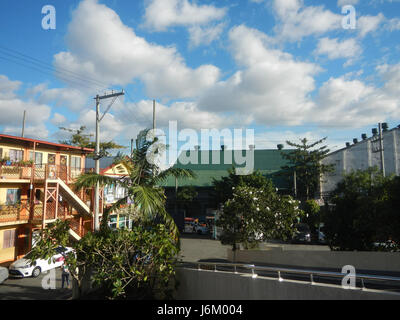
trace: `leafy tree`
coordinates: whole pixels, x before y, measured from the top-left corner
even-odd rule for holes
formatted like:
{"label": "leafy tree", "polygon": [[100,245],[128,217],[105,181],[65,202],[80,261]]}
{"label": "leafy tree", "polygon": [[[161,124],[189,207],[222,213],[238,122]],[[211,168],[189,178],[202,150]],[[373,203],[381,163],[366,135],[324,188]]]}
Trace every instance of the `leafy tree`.
{"label": "leafy tree", "polygon": [[330,172],[333,170],[333,165],[326,165],[321,163],[321,161],[329,152],[328,146],[316,147],[324,142],[327,138],[322,139],[308,145],[308,140],[305,138],[300,140],[300,144],[288,141],[286,143],[290,146],[296,148],[292,152],[286,153],[282,152],[282,157],[290,161],[290,165],[283,166],[282,169],[290,173],[291,177],[293,175],[293,171],[296,171],[297,189],[297,194],[299,199],[309,199],[317,192],[320,181],[320,178],[322,174]]}
{"label": "leafy tree", "polygon": [[[162,225],[157,225],[150,229],[136,226],[131,230],[120,230],[112,231],[108,229],[104,229],[96,233],[89,233],[78,242],[73,243],[74,252],[64,257],[73,278],[77,282],[80,298],[85,293],[81,291],[86,281],[93,283],[96,289],[95,298],[122,299],[171,299],[172,295],[175,272],[174,267],[177,251],[174,241],[171,237],[169,231]],[[38,258],[48,259],[55,254],[54,249],[59,245],[67,246],[68,242],[68,232],[69,226],[67,221],[59,221],[42,231],[42,237],[33,249],[31,258],[33,261]]]}
{"label": "leafy tree", "polygon": [[223,209],[217,220],[217,226],[221,227],[223,231],[220,239],[222,243],[232,245],[232,249],[235,257],[238,244],[242,243],[248,246],[252,246],[266,239],[278,239],[287,240],[292,238],[295,230],[294,226],[298,218],[301,214],[299,207],[299,202],[294,200],[289,196],[279,196],[274,189],[270,181],[264,188],[256,188],[252,186],[239,185],[238,187],[233,187],[233,197],[224,203]]}
{"label": "leafy tree", "polygon": [[158,151],[153,148],[162,148],[154,139],[153,141],[142,141],[133,152],[131,157],[121,158],[121,163],[128,169],[128,175],[116,178],[92,173],[87,173],[78,177],[74,185],[76,191],[94,187],[98,181],[100,186],[111,185],[119,185],[127,190],[126,196],[115,203],[107,209],[103,215],[102,223],[105,227],[108,223],[109,213],[120,208],[122,206],[131,205],[132,211],[136,212],[148,221],[156,221],[156,219],[160,219],[165,223],[167,227],[174,235],[177,240],[179,236],[179,231],[173,219],[166,210],[165,205],[166,197],[163,188],[159,186],[170,176],[181,178],[194,178],[193,171],[173,167],[163,171],[155,164],[152,161],[148,162],[148,153]]}
{"label": "leafy tree", "polygon": [[[60,143],[83,148],[95,149],[96,145],[95,141],[90,140],[94,135],[84,133],[86,130],[86,126],[82,126],[76,130],[60,127],[61,130],[67,131],[72,133],[71,138],[67,140],[59,141]],[[100,142],[100,154],[102,157],[111,156],[109,150],[120,149],[126,148],[112,141],[107,142]],[[93,157],[95,155],[90,153],[89,157]]]}
{"label": "leafy tree", "polygon": [[177,198],[178,202],[182,203],[185,209],[186,213],[188,212],[188,208],[189,206],[198,195],[198,192],[197,192],[195,187],[191,186],[188,186],[180,188],[177,193]]}
{"label": "leafy tree", "polygon": [[324,229],[329,245],[334,249],[350,251],[355,250],[371,251],[379,248],[373,243],[385,243],[389,240],[393,240],[398,244],[400,240],[400,216],[398,208],[399,203],[398,196],[400,189],[400,182],[399,178],[388,177],[384,178],[377,168],[370,168],[364,171],[358,170],[345,175],[343,181],[338,184],[332,195],[331,203],[333,204],[325,214]]}
{"label": "leafy tree", "polygon": [[245,186],[257,188],[267,188],[272,187],[271,182],[267,179],[258,171],[256,171],[249,175],[236,175],[234,168],[228,169],[228,176],[224,177],[219,180],[213,179],[214,196],[217,204],[224,204],[228,200],[232,198],[234,188],[241,186]]}
{"label": "leafy tree", "polygon": [[301,207],[304,212],[304,217],[303,215],[302,222],[303,222],[310,226],[312,234],[313,233],[315,233],[317,229],[321,222],[321,209],[319,205],[315,200],[311,199],[312,200],[307,200],[303,203],[302,203]]}

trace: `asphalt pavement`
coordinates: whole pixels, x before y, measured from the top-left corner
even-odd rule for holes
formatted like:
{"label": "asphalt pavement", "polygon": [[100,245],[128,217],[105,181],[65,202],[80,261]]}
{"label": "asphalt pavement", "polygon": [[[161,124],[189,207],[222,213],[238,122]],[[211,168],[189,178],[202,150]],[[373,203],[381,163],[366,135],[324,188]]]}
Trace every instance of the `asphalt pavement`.
{"label": "asphalt pavement", "polygon": [[[11,277],[2,284],[0,284],[0,300],[69,300],[72,296],[72,290],[67,288],[61,289],[61,271],[59,267],[55,272],[54,282],[50,282],[50,273],[42,273],[39,277],[35,278],[30,277],[28,278],[13,278]],[[50,287],[54,287],[55,284],[55,289],[51,289]],[[44,287],[50,288],[48,289],[42,288]],[[71,278],[70,283],[71,285]]]}

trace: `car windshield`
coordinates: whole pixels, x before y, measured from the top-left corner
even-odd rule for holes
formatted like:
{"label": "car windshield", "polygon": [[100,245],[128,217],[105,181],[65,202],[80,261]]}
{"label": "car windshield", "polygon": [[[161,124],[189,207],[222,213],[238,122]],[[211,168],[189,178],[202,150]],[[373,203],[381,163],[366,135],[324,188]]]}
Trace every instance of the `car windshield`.
{"label": "car windshield", "polygon": [[65,252],[67,249],[63,247],[59,247],[54,250],[58,253],[56,254],[61,254]]}

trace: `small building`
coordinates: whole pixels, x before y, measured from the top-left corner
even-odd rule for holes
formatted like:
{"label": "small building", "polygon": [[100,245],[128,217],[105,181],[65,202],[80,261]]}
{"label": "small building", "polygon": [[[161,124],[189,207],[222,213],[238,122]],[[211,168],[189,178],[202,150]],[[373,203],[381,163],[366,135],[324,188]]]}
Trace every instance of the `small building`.
{"label": "small building", "polygon": [[77,177],[85,171],[85,160],[87,155],[94,150],[49,142],[0,134],[0,263],[12,261],[23,256],[30,250],[35,239],[35,234],[48,224],[58,219],[67,220],[71,223],[71,235],[78,239],[92,229],[93,220],[91,214],[91,193],[83,191],[79,193],[74,192],[71,186]]}
{"label": "small building", "polygon": [[[197,178],[193,179],[177,179],[170,177],[163,186],[165,187],[167,199],[167,210],[171,216],[173,216],[179,228],[183,229],[184,219],[185,217],[197,218],[201,221],[205,222],[213,216],[220,205],[215,200],[213,184],[213,179],[219,180],[223,177],[228,176],[228,169],[234,168],[244,167],[235,162],[235,158],[232,154],[233,150],[225,150],[223,145],[221,150],[214,150],[210,151],[197,148],[194,150],[186,151],[180,155],[174,167],[177,168],[190,169],[196,174]],[[248,152],[254,152],[254,171],[259,171],[261,174],[270,179],[281,194],[293,194],[293,178],[283,174],[282,167],[288,164],[288,161],[282,157],[282,153],[288,153],[293,150],[257,150],[251,145],[252,150],[240,150],[244,158]],[[187,186],[194,186],[198,194],[197,198],[191,204],[189,210],[185,211],[176,199],[176,195],[178,188]],[[197,159],[196,163],[182,164],[186,162],[182,159],[187,157],[193,154],[193,159]],[[228,155],[229,160],[225,161]]]}
{"label": "small building", "polygon": [[[361,140],[353,139],[353,143],[346,143],[346,147],[328,154],[322,161],[323,164],[333,164],[334,168],[333,172],[326,174],[321,177],[320,190],[319,198],[323,198],[329,195],[336,187],[339,182],[343,179],[343,175],[352,171],[361,170],[365,170],[372,167],[376,167],[381,168],[380,142],[378,130],[372,128],[372,136],[368,138],[366,134],[361,134]],[[382,131],[384,163],[385,171],[386,176],[400,174],[400,127],[389,130],[386,124],[383,124],[383,133]]]}
{"label": "small building", "polygon": [[[100,174],[114,178],[118,178],[122,179],[127,176],[129,176],[129,173],[126,167],[121,163],[118,164],[114,163],[115,157],[105,157],[100,160]],[[106,185],[104,188],[104,203],[105,209],[120,200],[127,196],[127,190],[121,186],[117,184],[113,184],[111,185]],[[110,214],[110,219],[109,226],[114,229],[123,228],[131,228],[132,224],[132,220],[129,213],[130,212],[126,213],[126,208],[122,208]],[[94,170],[95,166],[95,161],[92,159],[87,159],[86,164],[87,168]]]}

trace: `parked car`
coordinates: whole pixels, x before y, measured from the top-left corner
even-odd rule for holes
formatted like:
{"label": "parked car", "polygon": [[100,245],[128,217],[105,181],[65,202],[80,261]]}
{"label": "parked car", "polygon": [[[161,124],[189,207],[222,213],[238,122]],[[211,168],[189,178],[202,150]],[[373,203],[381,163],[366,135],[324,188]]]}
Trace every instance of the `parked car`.
{"label": "parked car", "polygon": [[7,268],[3,267],[0,267],[0,284],[1,284],[6,280],[7,280],[9,276],[9,272]]}
{"label": "parked car", "polygon": [[292,243],[310,243],[311,241],[311,232],[310,228],[307,224],[301,223],[300,223],[296,225],[296,231],[294,236],[292,240]]}
{"label": "parked car", "polygon": [[209,230],[208,229],[206,225],[204,224],[197,224],[199,225],[195,225],[195,232],[199,234],[207,234]]}
{"label": "parked car", "polygon": [[52,257],[51,258],[50,264],[48,260],[41,259],[37,259],[33,264],[30,260],[31,254],[30,252],[20,259],[12,263],[9,268],[9,274],[15,277],[38,277],[42,272],[50,270],[59,267],[61,267],[65,259],[64,256],[70,252],[74,252],[72,248],[59,246],[56,250],[57,254]]}

